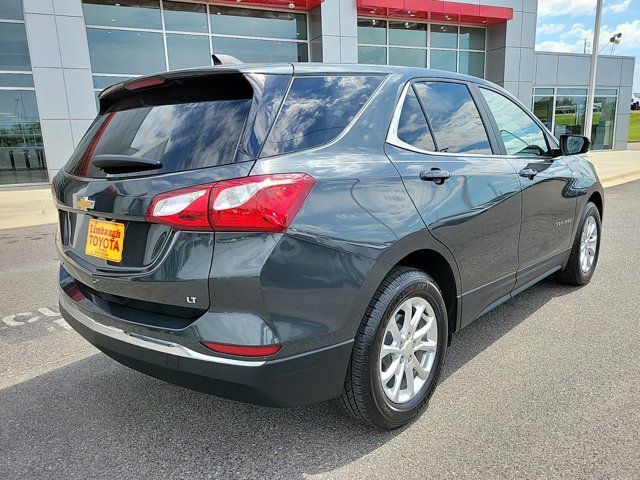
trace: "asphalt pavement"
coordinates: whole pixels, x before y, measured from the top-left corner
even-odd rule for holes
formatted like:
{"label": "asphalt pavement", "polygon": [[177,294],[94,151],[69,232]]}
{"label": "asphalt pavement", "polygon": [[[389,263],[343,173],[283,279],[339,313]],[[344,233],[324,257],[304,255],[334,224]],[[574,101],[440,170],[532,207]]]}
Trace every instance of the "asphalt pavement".
{"label": "asphalt pavement", "polygon": [[53,244],[55,226],[0,230],[0,479],[72,479],[327,478],[639,478],[640,468],[640,181],[607,189],[601,255],[595,276],[587,287],[572,288],[545,281],[489,313],[454,336],[441,382],[425,414],[404,430],[379,433],[344,416],[333,401],[294,410],[273,409],[232,402],[170,385],[123,367],[91,347],[60,318],[56,305],[56,256]]}

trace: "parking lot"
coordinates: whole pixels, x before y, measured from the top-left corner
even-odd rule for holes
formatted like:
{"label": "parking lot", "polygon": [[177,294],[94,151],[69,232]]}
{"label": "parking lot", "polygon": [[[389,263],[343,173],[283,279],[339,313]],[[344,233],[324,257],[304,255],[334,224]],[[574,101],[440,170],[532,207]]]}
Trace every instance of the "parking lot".
{"label": "parking lot", "polygon": [[334,401],[295,410],[278,410],[232,402],[170,385],[123,367],[97,351],[66,325],[58,314],[56,284],[57,259],[53,244],[55,226],[46,226],[0,231],[0,251],[3,291],[0,304],[0,479],[62,478],[341,478],[532,478],[637,478],[640,471],[640,239],[640,180],[607,189],[601,255],[594,279],[584,288],[572,288],[545,281],[489,313],[453,337],[442,379],[426,413],[412,425],[398,431],[381,433],[358,424],[341,413]]}

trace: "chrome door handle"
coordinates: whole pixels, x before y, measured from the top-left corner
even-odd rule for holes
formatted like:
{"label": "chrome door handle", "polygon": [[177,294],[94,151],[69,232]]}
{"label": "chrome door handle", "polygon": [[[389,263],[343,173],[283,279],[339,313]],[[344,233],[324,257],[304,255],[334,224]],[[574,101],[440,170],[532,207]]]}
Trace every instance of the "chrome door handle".
{"label": "chrome door handle", "polygon": [[448,171],[436,168],[429,171],[424,171],[420,173],[421,180],[426,181],[431,181],[438,185],[443,184],[445,180],[450,178],[452,174]]}
{"label": "chrome door handle", "polygon": [[526,177],[530,179],[531,180],[537,175],[538,171],[532,168],[527,167],[521,170],[520,169],[519,175],[522,177]]}

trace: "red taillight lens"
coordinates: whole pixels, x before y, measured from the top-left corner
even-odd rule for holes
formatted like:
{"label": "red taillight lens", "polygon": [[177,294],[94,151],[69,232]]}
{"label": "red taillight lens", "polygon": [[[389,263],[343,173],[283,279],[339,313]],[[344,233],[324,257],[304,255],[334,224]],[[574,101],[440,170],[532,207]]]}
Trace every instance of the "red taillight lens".
{"label": "red taillight lens", "polygon": [[146,217],[147,221],[157,223],[166,224],[181,230],[194,230],[199,231],[212,229],[208,217],[208,207],[212,184],[186,188],[163,194],[154,197],[149,207]]}
{"label": "red taillight lens", "polygon": [[281,349],[281,345],[255,346],[240,346],[236,345],[220,344],[212,342],[202,342],[203,345],[213,351],[232,355],[252,357],[257,357],[274,355]]}
{"label": "red taillight lens", "polygon": [[253,231],[284,232],[290,224],[312,188],[315,182],[313,178],[305,174],[276,174],[274,175],[263,175],[225,181],[215,184],[211,192],[209,216],[211,224],[216,231]]}
{"label": "red taillight lens", "polygon": [[241,231],[283,232],[288,228],[315,183],[314,177],[304,174],[273,174],[233,179],[179,190],[159,195],[153,199],[147,214],[147,221],[167,224],[179,229],[188,230]]}

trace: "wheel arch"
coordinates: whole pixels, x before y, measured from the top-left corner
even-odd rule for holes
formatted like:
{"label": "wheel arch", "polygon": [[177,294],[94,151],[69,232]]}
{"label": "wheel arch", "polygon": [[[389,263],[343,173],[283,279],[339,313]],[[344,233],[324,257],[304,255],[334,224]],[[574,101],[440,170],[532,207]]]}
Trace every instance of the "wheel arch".
{"label": "wheel arch", "polygon": [[599,212],[601,220],[603,219],[604,210],[603,212],[604,205],[603,200],[603,195],[597,190],[596,190],[592,192],[588,198],[587,202],[591,202],[595,204]]}
{"label": "wheel arch", "polygon": [[450,336],[459,329],[461,312],[460,303],[461,289],[459,271],[456,261],[450,251],[430,234],[427,229],[409,235],[400,240],[385,252],[380,259],[388,267],[379,281],[378,286],[393,267],[400,266],[412,267],[423,271],[432,276],[440,288],[444,298],[447,309],[449,332]]}

